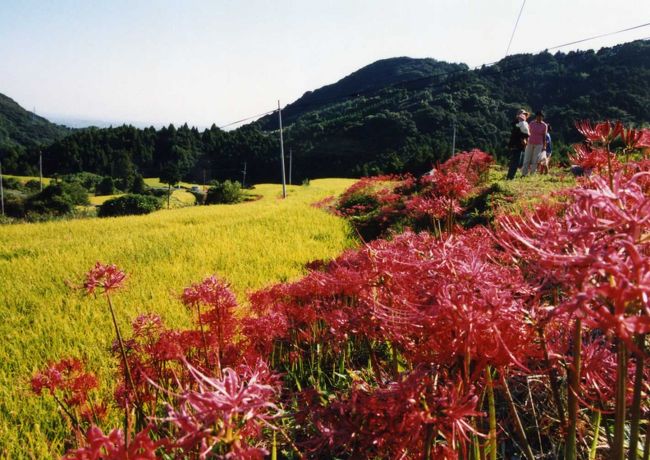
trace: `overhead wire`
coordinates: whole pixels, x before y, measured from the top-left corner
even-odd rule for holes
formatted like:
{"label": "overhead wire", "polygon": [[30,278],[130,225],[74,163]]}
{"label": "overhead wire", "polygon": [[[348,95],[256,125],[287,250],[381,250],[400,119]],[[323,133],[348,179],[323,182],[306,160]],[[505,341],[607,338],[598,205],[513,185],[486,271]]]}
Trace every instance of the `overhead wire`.
{"label": "overhead wire", "polygon": [[263,113],[254,115],[235,121],[218,127],[220,129],[221,129],[237,124],[256,118],[258,118],[272,113],[276,111],[277,111],[277,109],[273,109]]}
{"label": "overhead wire", "polygon": [[612,32],[610,32],[594,36],[554,46],[546,49],[551,50],[561,48],[567,46],[584,42],[613,35],[650,26],[650,22],[648,23],[642,24],[632,27],[627,28]]}
{"label": "overhead wire", "polygon": [[[400,87],[406,85],[435,79],[435,78],[452,76],[458,74],[465,74],[471,71],[482,70],[493,66],[502,60],[498,60],[473,67],[466,67],[450,71],[442,72],[427,76],[404,80],[386,86],[370,88],[352,93],[330,97],[318,98],[312,101],[296,102],[285,106],[282,110],[293,110],[310,106],[358,97],[364,95],[378,93],[387,89]],[[553,50],[560,48],[626,32],[650,26],[650,22],[630,27],[557,45],[539,50],[539,52]],[[270,114],[277,113],[278,109],[274,108],[260,114],[254,115],[220,126],[219,130],[228,127],[253,119],[262,117]],[[498,73],[504,73],[523,69],[532,66],[529,64],[511,67],[500,67]],[[511,38],[511,43],[525,4],[525,0],[524,1]],[[449,82],[448,78],[429,88],[435,88],[439,85],[443,85]],[[511,44],[508,44],[508,52],[509,50]],[[639,40],[647,40],[649,37]]]}
{"label": "overhead wire", "polygon": [[509,54],[510,48],[512,44],[516,31],[526,3],[526,0],[523,0],[523,2],[520,10],[512,33],[506,50],[505,56],[507,57]]}

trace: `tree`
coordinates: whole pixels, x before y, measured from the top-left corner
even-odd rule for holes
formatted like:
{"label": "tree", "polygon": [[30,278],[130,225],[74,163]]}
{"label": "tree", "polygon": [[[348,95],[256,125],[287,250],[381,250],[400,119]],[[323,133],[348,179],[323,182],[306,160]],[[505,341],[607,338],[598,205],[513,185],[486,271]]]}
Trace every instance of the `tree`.
{"label": "tree", "polygon": [[174,144],[171,149],[171,154],[166,163],[162,167],[159,178],[162,183],[168,184],[168,195],[167,199],[168,209],[170,206],[171,188],[180,182],[187,173],[191,165],[191,161],[190,153],[185,149]]}
{"label": "tree", "polygon": [[115,193],[115,186],[112,177],[108,176],[102,178],[95,188],[95,194],[99,196],[102,195],[111,195]]}
{"label": "tree", "polygon": [[141,174],[136,174],[133,179],[133,183],[130,190],[132,194],[144,194],[146,190],[146,186],[143,178]]}

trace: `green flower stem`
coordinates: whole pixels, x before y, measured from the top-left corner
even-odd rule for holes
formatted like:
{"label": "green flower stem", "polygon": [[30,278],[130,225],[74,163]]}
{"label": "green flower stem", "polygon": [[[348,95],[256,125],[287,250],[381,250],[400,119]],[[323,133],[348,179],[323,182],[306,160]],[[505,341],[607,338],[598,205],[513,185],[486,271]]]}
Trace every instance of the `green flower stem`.
{"label": "green flower stem", "polygon": [[616,396],[614,442],[614,449],[611,456],[612,460],[624,460],[625,456],[625,432],[626,410],[626,395],[627,373],[627,351],[625,343],[619,340],[617,353],[618,357],[617,366]]}
{"label": "green flower stem", "polygon": [[637,354],[636,363],[635,375],[631,413],[631,421],[628,460],[637,460],[638,456],[638,450],[640,426],[641,408],[641,395],[644,377],[645,345],[645,335],[643,333],[637,337],[637,345],[639,349]]}
{"label": "green flower stem", "polygon": [[582,335],[581,320],[576,318],[575,323],[573,339],[573,365],[569,370],[568,413],[568,429],[565,456],[565,460],[576,460],[577,456],[576,433],[578,414],[578,396],[580,389]]}
{"label": "green flower stem", "polygon": [[496,412],[493,382],[490,366],[487,366],[485,371],[487,384],[488,407],[489,421],[489,432],[488,436],[489,456],[490,460],[497,460],[497,431]]}

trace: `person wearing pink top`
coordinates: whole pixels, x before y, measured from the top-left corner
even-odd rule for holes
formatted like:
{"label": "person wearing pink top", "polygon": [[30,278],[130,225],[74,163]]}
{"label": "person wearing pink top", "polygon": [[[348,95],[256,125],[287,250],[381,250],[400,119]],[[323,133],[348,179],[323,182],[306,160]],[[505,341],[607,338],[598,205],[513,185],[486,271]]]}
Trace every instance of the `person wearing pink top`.
{"label": "person wearing pink top", "polygon": [[541,152],[546,149],[546,135],[548,131],[548,125],[543,121],[544,115],[542,111],[537,111],[535,120],[529,123],[529,130],[530,134],[528,139],[528,143],[525,150],[522,171],[522,176],[535,173]]}

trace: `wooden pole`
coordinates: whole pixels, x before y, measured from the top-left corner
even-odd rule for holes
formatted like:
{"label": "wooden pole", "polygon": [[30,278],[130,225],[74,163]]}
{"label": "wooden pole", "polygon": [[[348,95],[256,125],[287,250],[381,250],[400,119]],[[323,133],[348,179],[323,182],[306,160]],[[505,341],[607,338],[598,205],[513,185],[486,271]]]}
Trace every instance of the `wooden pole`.
{"label": "wooden pole", "polygon": [[278,100],[278,109],[279,123],[280,137],[281,157],[282,179],[282,192],[283,198],[286,198],[286,188],[285,165],[284,156],[283,133],[282,122],[281,111],[280,100]]}
{"label": "wooden pole", "polygon": [[245,188],[245,184],[247,169],[247,164],[248,163],[244,162],[244,168],[242,172],[243,175],[242,188]]}
{"label": "wooden pole", "polygon": [[289,185],[292,185],[292,148],[290,148],[289,161]]}
{"label": "wooden pole", "polygon": [[1,213],[3,217],[5,215],[4,204],[4,194],[3,189],[2,170],[2,166],[0,161],[0,201]]}
{"label": "wooden pole", "polygon": [[455,154],[456,146],[456,122],[454,118],[453,125],[452,146],[452,150],[451,155],[453,157]]}
{"label": "wooden pole", "polygon": [[43,181],[42,162],[42,152],[39,148],[39,169],[40,187],[40,191],[44,190],[43,189]]}

